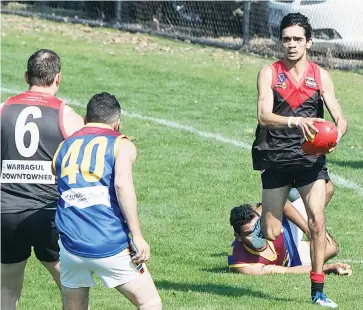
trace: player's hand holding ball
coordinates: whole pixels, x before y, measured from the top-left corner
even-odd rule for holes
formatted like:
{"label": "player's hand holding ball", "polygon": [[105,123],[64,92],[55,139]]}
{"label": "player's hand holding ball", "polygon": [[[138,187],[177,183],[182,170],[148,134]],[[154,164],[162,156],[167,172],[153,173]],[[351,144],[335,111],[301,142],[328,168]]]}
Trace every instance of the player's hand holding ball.
{"label": "player's hand holding ball", "polygon": [[[334,150],[341,137],[341,135],[334,123],[320,119],[311,118],[310,120],[314,120],[312,124],[310,122],[312,121],[302,121],[304,128],[309,126],[310,130],[310,134],[303,134],[306,140],[302,146],[302,148],[306,154],[313,155],[319,155],[323,154],[330,153]],[[301,120],[305,120],[304,118]]]}
{"label": "player's hand holding ball", "polygon": [[326,121],[325,120],[320,118],[308,118],[310,117],[305,118],[301,117],[297,122],[296,125],[302,130],[304,137],[306,141],[310,141],[313,140],[316,135],[319,131],[319,129],[317,126],[318,123],[322,123]]}

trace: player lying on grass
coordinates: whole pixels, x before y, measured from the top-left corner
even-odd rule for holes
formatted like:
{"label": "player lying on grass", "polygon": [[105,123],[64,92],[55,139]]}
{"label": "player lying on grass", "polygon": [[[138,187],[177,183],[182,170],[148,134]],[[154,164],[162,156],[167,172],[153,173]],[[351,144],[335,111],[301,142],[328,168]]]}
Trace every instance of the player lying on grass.
{"label": "player lying on grass", "polygon": [[[259,218],[261,213],[261,204],[254,205],[246,204],[231,209],[230,222],[234,230],[235,237],[228,260],[228,264],[231,271],[249,275],[255,275],[295,273],[308,273],[311,271],[310,248],[309,241],[302,241],[302,234],[296,233],[295,224],[299,230],[305,233],[308,239],[310,235],[307,222],[304,217],[297,209],[301,209],[302,200],[299,198],[292,203],[287,201],[284,208],[284,213],[282,233],[275,241],[267,241],[263,247],[258,249],[252,245],[252,238],[254,231],[254,225]],[[342,275],[351,275],[352,271],[349,265],[341,263],[324,264],[324,272]],[[327,233],[327,244],[325,252],[325,262],[334,257],[338,254],[338,246],[331,236]]]}

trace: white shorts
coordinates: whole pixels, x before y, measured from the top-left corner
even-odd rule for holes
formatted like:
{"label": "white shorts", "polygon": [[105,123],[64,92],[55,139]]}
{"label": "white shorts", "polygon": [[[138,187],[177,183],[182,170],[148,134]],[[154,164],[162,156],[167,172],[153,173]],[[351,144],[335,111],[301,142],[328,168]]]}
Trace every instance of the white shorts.
{"label": "white shorts", "polygon": [[60,255],[60,278],[62,286],[69,288],[92,287],[96,285],[93,274],[96,274],[107,288],[113,288],[131,281],[136,277],[141,275],[146,268],[142,265],[137,266],[132,262],[129,250],[127,249],[115,255],[104,258],[88,258],[75,255],[67,251],[59,239]]}

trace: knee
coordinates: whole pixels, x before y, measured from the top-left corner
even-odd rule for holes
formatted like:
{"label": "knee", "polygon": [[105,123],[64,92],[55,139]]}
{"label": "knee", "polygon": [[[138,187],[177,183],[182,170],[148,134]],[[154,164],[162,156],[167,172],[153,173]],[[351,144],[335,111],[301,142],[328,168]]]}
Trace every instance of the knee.
{"label": "knee", "polygon": [[338,255],[339,253],[339,247],[337,243],[331,238],[331,242],[330,246],[332,250],[331,249],[332,255],[332,257],[334,257]]}
{"label": "knee", "polygon": [[334,248],[334,257],[338,255],[340,250],[338,245],[334,242],[333,244]]}
{"label": "knee", "polygon": [[139,310],[161,310],[162,308],[162,303],[159,295],[156,296],[150,300],[146,302],[138,307]]}

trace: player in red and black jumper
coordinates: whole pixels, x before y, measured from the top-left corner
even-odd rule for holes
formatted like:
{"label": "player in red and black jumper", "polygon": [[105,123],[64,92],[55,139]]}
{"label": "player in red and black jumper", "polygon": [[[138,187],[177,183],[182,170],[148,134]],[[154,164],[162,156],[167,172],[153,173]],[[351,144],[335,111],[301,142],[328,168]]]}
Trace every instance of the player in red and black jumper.
{"label": "player in red and black jumper", "polygon": [[347,122],[342,113],[340,105],[336,99],[333,82],[328,72],[307,59],[307,51],[312,45],[312,28],[307,17],[299,13],[290,13],[283,18],[280,25],[280,35],[284,55],[283,59],[261,69],[258,75],[258,123],[255,140],[252,147],[253,169],[262,171],[261,177],[263,186],[262,195],[262,220],[256,223],[256,232],[261,227],[262,234],[255,234],[254,243],[257,248],[265,242],[263,236],[269,240],[275,240],[280,235],[283,210],[291,186],[297,188],[305,204],[309,220],[309,227],[311,235],[311,252],[312,270],[310,274],[311,282],[311,294],[313,303],[324,306],[335,308],[336,304],[327,298],[323,292],[324,278],[323,266],[326,243],[326,236],[324,212],[326,193],[325,182],[326,176],[325,155],[306,155],[302,150],[301,145],[305,140],[313,138],[314,133],[319,131],[314,127],[313,122],[323,122],[323,110],[325,104],[333,119],[338,129],[339,134],[337,144],[347,130]]}

